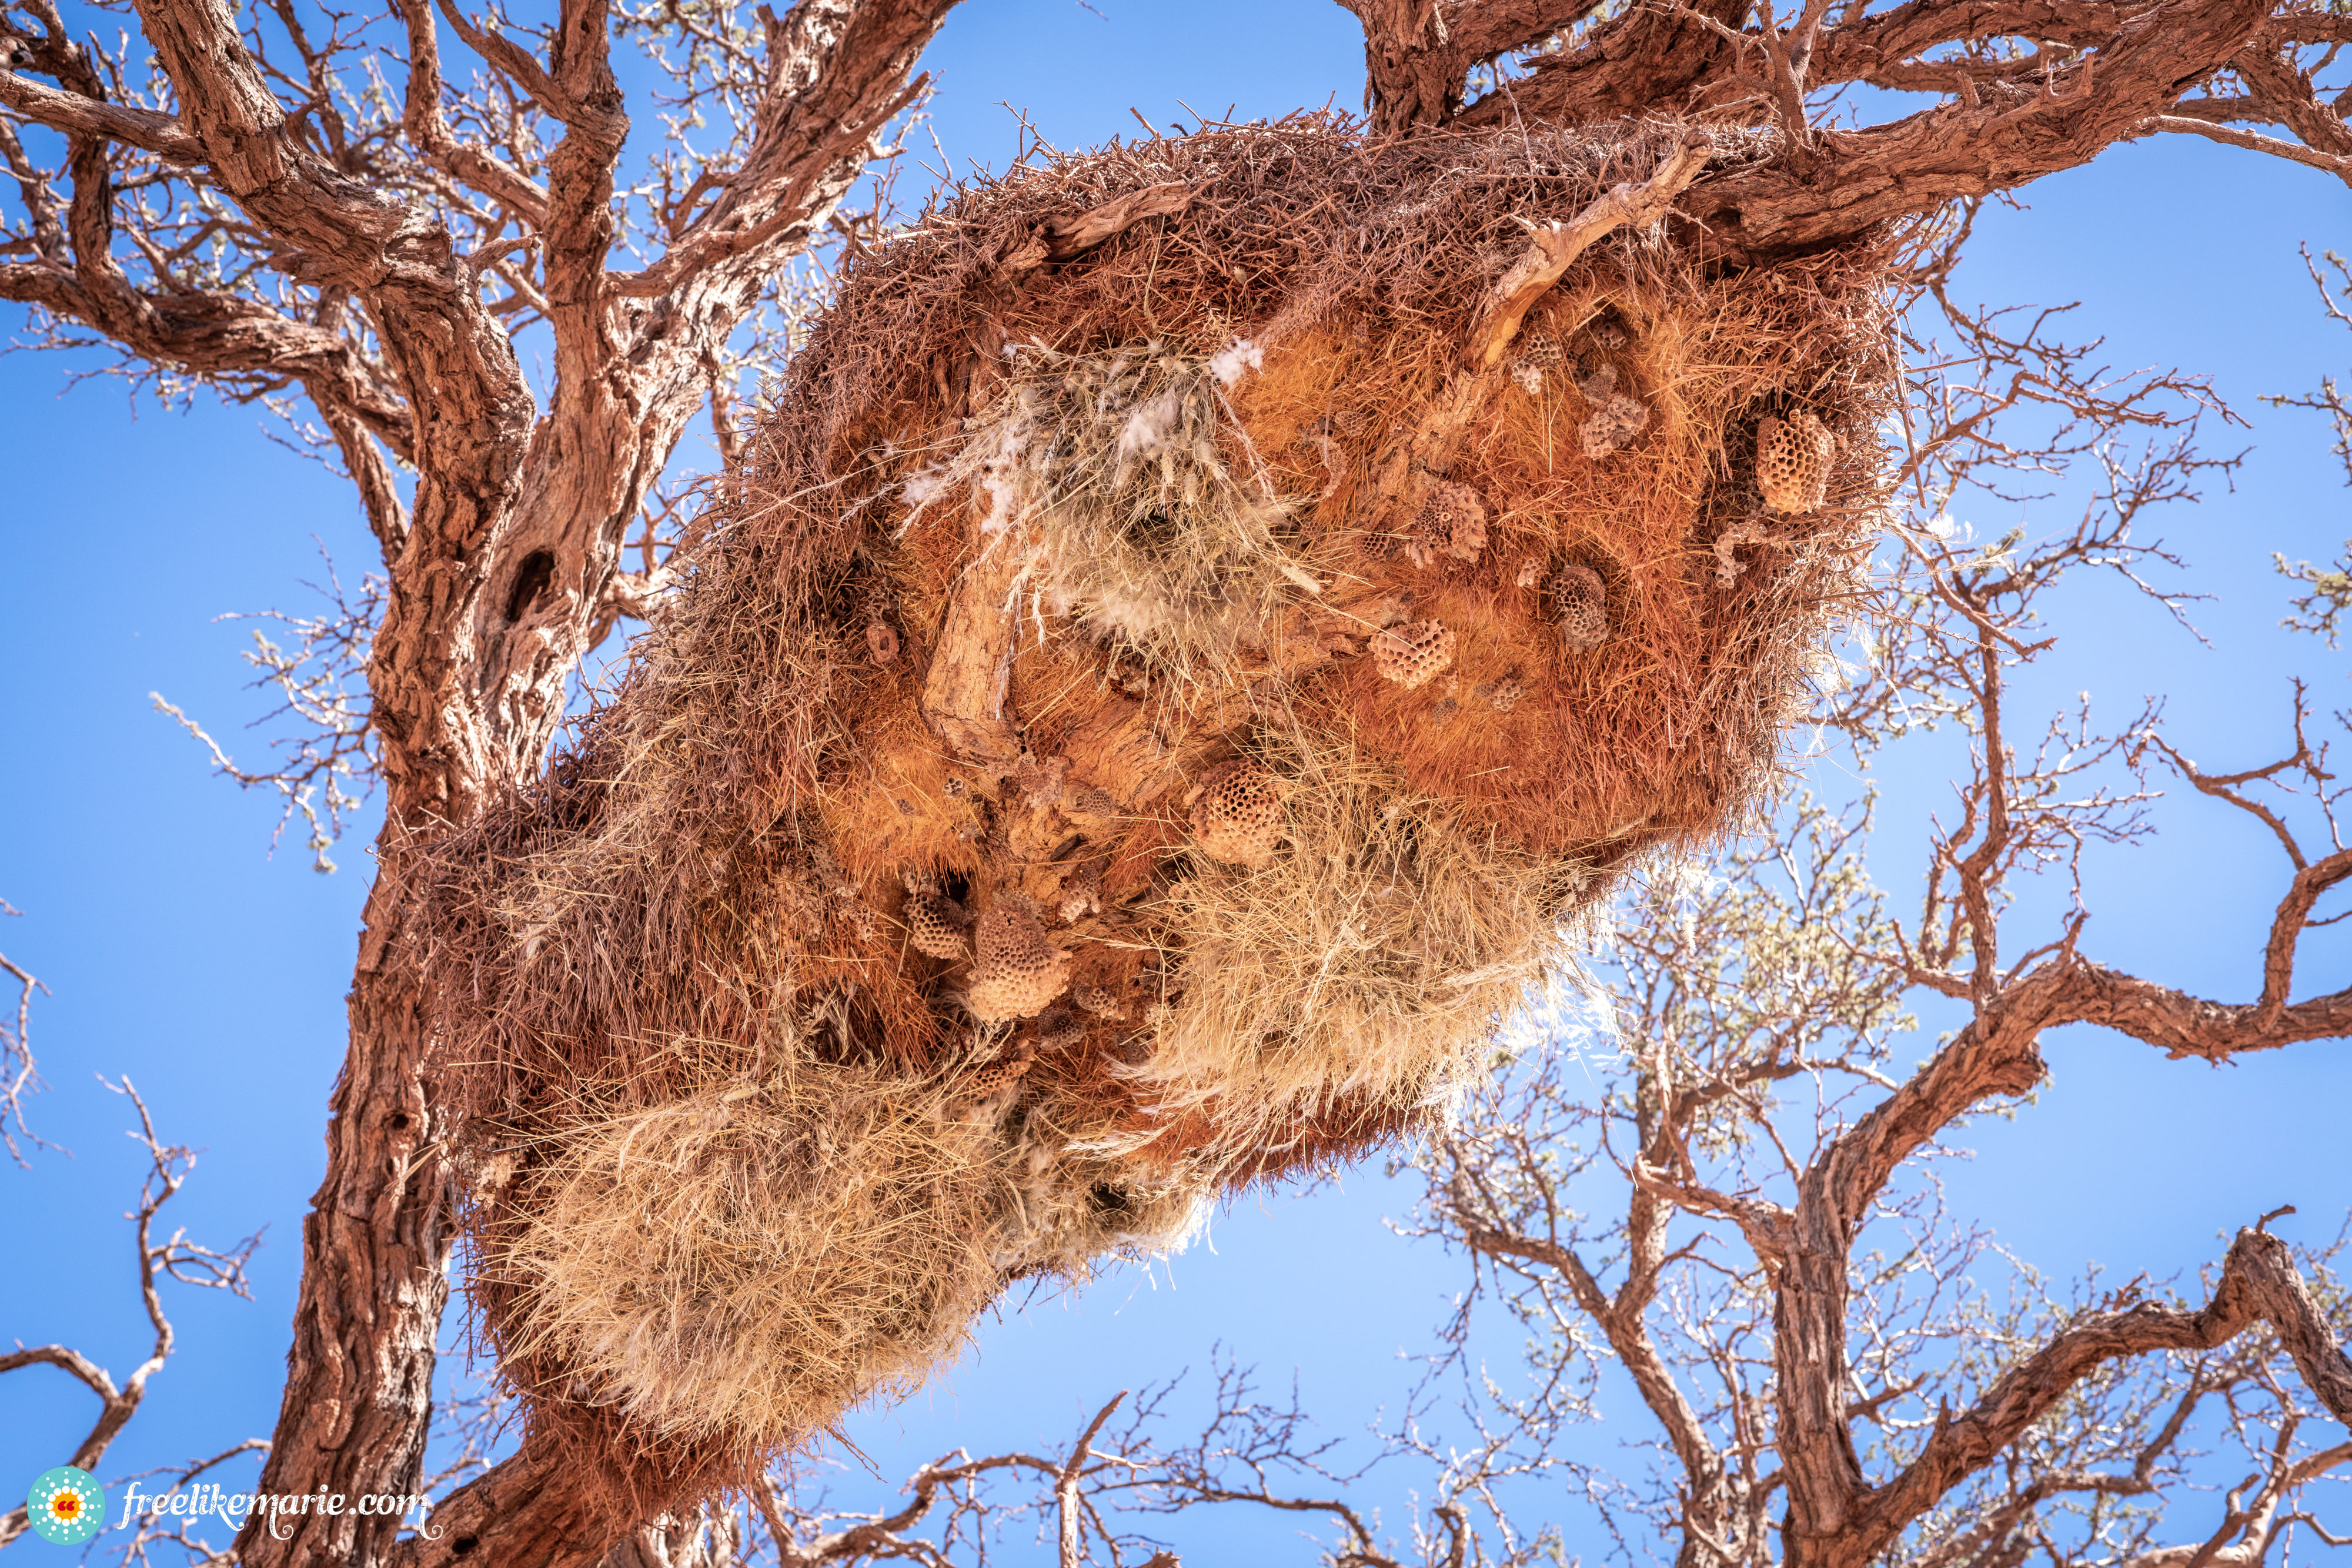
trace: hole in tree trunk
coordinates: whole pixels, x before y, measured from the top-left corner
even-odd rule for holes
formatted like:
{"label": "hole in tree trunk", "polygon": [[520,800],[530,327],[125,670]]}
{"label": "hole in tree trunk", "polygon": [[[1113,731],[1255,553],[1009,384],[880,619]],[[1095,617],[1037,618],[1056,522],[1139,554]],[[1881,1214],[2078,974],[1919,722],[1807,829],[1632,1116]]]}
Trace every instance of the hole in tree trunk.
{"label": "hole in tree trunk", "polygon": [[535,549],[525,557],[518,569],[506,607],[505,621],[508,625],[518,623],[551,583],[555,563],[552,553]]}

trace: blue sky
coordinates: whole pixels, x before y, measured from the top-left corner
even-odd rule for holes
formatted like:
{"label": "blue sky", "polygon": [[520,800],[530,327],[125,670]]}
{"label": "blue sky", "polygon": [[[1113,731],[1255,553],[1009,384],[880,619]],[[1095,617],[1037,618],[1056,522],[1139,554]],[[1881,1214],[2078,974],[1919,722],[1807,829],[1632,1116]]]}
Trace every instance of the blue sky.
{"label": "blue sky", "polygon": [[[349,580],[365,569],[371,547],[348,488],[267,440],[252,410],[132,406],[113,382],[64,383],[96,359],[21,353],[0,359],[0,421],[13,461],[0,507],[0,888],[25,917],[0,921],[0,947],[47,981],[35,1030],[50,1091],[32,1103],[36,1128],[69,1148],[0,1172],[0,1244],[17,1263],[0,1286],[0,1336],[28,1344],[62,1339],[125,1375],[145,1351],[124,1221],[141,1170],[123,1105],[92,1077],[131,1073],[170,1136],[208,1150],[171,1218],[215,1245],[267,1226],[251,1303],[178,1290],[167,1294],[183,1345],[107,1466],[116,1475],[268,1432],[277,1408],[304,1209],[322,1166],[323,1103],[342,1053],[341,1004],[368,870],[364,828],[343,843],[340,874],[314,875],[297,841],[267,856],[272,804],[209,776],[201,750],[149,704],[157,690],[230,739],[263,705],[243,687],[245,632],[222,612],[305,607],[321,541]],[[2332,557],[2352,525],[2320,420],[2258,403],[2352,365],[2352,337],[2319,316],[2296,246],[2352,248],[2352,193],[2317,173],[2189,140],[2129,146],[2021,193],[2031,209],[1988,213],[1958,280],[1963,295],[1995,302],[2084,303],[2077,318],[2117,368],[2171,363],[2207,373],[2249,423],[2252,453],[2236,485],[2165,519],[2164,533],[2192,560],[2208,648],[2101,584],[2069,593],[2065,646],[2030,690],[2042,709],[2084,691],[2118,716],[2147,693],[2165,693],[2175,742],[2214,768],[2270,759],[2285,731],[2288,673],[2309,675],[2324,706],[2342,706],[2351,657],[2278,630],[2286,595],[2269,556]],[[948,1448],[1060,1443],[1108,1393],[1206,1363],[1213,1343],[1301,1390],[1335,1429],[1355,1429],[1402,1394],[1399,1353],[1422,1348],[1460,1282],[1454,1265],[1385,1231],[1410,1194],[1368,1170],[1336,1190],[1244,1202],[1198,1248],[1148,1277],[1129,1271],[983,1325],[969,1361],[898,1411],[862,1416],[850,1429],[889,1482]],[[2284,1201],[2302,1206],[2287,1234],[2316,1239],[2352,1208],[2352,1176],[2336,1133],[2352,1082],[2343,1047],[2321,1044],[2214,1071],[2082,1029],[2050,1041],[2053,1082],[2023,1114],[1974,1131],[1979,1160],[1947,1175],[1958,1207],[2056,1274],[2093,1260],[2160,1277],[2219,1255],[2217,1237]],[[1021,143],[1009,104],[1064,149],[1171,123],[1359,101],[1362,50],[1352,17],[1321,0],[1173,5],[1126,0],[969,0],[925,59],[940,79],[930,123],[954,165],[1002,166]],[[2171,795],[2154,846],[2090,856],[2088,952],[2210,997],[2247,998],[2257,986],[2259,934],[2285,868],[2261,833],[2215,803]],[[55,1464],[86,1427],[92,1402],[60,1375],[38,1369],[0,1379],[0,1484]],[[1877,874],[1907,913],[1918,878],[1918,828],[1942,800],[1952,742],[1940,737],[1885,758]],[[2352,950],[2342,937],[2311,947],[2304,989],[2342,985]],[[1979,528],[2063,527],[2070,508],[1969,516]],[[1640,1435],[1630,1408],[1606,1440]]]}

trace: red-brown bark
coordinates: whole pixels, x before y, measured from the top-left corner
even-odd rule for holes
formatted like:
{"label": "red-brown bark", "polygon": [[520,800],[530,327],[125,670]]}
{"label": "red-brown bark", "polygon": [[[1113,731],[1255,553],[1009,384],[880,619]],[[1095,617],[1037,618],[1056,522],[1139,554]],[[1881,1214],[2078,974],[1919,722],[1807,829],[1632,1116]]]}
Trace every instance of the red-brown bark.
{"label": "red-brown bark", "polygon": [[[103,82],[53,40],[29,62],[57,68],[58,89],[0,72],[0,99],[73,137],[71,222],[47,255],[0,268],[0,293],[99,329],[136,356],[199,374],[298,377],[328,417],[387,552],[389,610],[375,636],[369,682],[388,810],[350,1000],[351,1040],[328,1130],[328,1169],[303,1229],[304,1270],[280,1418],[262,1490],[348,1494],[415,1490],[454,1233],[444,1115],[422,1071],[428,1040],[402,858],[412,837],[465,819],[536,765],[552,732],[572,669],[610,625],[624,536],[704,391],[709,356],[750,309],[773,267],[822,225],[863,166],[875,132],[908,98],[908,72],[947,4],[804,4],[772,33],[770,91],[745,169],[661,264],[643,274],[610,272],[615,166],[628,122],[606,56],[610,23],[602,5],[568,0],[545,70],[512,45],[474,35],[564,125],[541,191],[486,152],[457,144],[439,111],[434,20],[420,4],[404,12],[417,72],[404,120],[426,160],[512,204],[535,227],[557,354],[551,405],[536,409],[509,338],[448,230],[416,204],[349,175],[299,133],[247,50],[234,12],[215,0],[152,0],[140,19],[179,100],[176,117],[107,104]],[[371,362],[349,337],[237,296],[133,290],[113,260],[107,137],[202,170],[287,256],[294,278],[368,310],[383,355]],[[589,1562],[629,1521],[590,1518],[528,1458],[491,1474],[442,1509],[447,1526],[403,1554],[449,1557],[479,1549],[499,1563]],[[366,1563],[390,1559],[396,1522],[348,1512],[248,1528],[239,1546],[247,1563]],[[402,507],[377,439],[417,468],[414,504]]]}

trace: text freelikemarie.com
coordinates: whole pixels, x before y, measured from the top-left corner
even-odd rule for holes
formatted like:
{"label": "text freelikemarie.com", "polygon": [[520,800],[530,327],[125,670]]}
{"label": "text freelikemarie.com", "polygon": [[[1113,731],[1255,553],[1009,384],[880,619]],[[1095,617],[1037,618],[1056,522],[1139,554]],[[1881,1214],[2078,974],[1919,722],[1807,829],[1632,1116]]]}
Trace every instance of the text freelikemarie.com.
{"label": "text freelikemarie.com", "polygon": [[[421,1520],[429,1504],[424,1496],[392,1494],[363,1494],[355,1500],[325,1491],[287,1494],[230,1493],[211,1483],[160,1494],[144,1494],[134,1480],[124,1498],[124,1525],[142,1517],[217,1518],[231,1528],[241,1530],[249,1517],[268,1515],[268,1528],[274,1538],[288,1539],[292,1534],[290,1517],[311,1514],[332,1516],[352,1512],[367,1516],[404,1518],[415,1513]],[[418,1524],[419,1534],[437,1540],[439,1531]]]}

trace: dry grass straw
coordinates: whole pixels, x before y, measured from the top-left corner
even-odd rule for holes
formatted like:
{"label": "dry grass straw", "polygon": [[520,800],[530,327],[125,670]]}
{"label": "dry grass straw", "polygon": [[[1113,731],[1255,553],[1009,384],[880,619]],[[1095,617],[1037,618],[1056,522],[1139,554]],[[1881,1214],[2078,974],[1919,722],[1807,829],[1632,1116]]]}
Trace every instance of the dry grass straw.
{"label": "dry grass straw", "polygon": [[[1310,116],[1051,159],[951,193],[903,236],[856,256],[681,556],[686,587],[546,779],[426,854],[438,1059],[471,1169],[488,1172],[470,1205],[475,1302],[539,1433],[595,1458],[636,1501],[732,1473],[953,1354],[961,1318],[1004,1281],[1177,1245],[1234,1184],[1356,1154],[1426,1120],[1558,948],[1559,927],[1640,853],[1727,831],[1771,768],[1827,624],[1851,606],[1880,503],[1891,247],[1864,246],[1729,273],[1693,261],[1666,233],[1612,235],[1588,253],[1527,319],[1562,351],[1486,397],[1431,472],[1411,467],[1415,433],[1448,393],[1479,298],[1526,244],[1526,224],[1566,219],[1688,137],[1711,141],[1718,167],[1772,157],[1769,132],[1645,123],[1369,141],[1340,119]],[[969,967],[911,949],[900,918],[909,873],[980,915],[1004,894],[1035,900],[1099,1009],[978,1037],[959,1004]],[[952,753],[922,708],[951,602],[989,553],[1016,566],[1023,631],[997,674],[1019,767]],[[1184,794],[1209,769],[1252,748],[1293,779],[1286,853],[1253,872],[1190,852]],[[1828,505],[1804,517],[1764,517],[1752,466],[1758,423],[1806,411],[1837,437]],[[1151,186],[1191,201],[1066,262],[1012,267],[1050,224]],[[1482,498],[1484,549],[1419,566],[1405,549],[1421,489],[1442,479]],[[1379,677],[1366,643],[1383,625],[1433,619],[1454,634],[1453,667],[1410,691]],[[1565,639],[1549,584],[1577,566],[1604,588],[1607,638]],[[1033,1053],[1026,1074],[977,1107],[960,1086],[995,1048]],[[1610,451],[1581,433],[1617,399],[1640,404],[1639,434]]]}
{"label": "dry grass straw", "polygon": [[1173,956],[1181,960],[1181,995],[1158,1018],[1153,1051],[1131,1074],[1141,1093],[1169,1120],[1200,1108],[1218,1125],[1220,1144],[1237,1152],[1277,1149],[1342,1106],[1428,1113],[1448,1104],[1479,1064],[1492,1029],[1546,983],[1561,955],[1559,915],[1591,872],[1528,854],[1484,830],[1466,829],[1445,802],[1416,796],[1349,745],[1301,728],[1260,738],[1260,757],[1294,785],[1288,809],[1289,852],[1261,872],[1205,863],[1171,886],[1162,905]]}
{"label": "dry grass straw", "polygon": [[1301,550],[1293,503],[1281,497],[1223,394],[1247,371],[1246,357],[1230,352],[1222,362],[1155,342],[1087,357],[1014,344],[1011,386],[950,461],[910,477],[903,493],[916,503],[908,526],[931,499],[977,490],[987,498],[979,527],[987,537],[1026,520],[1040,536],[1033,576],[1039,612],[1066,619],[1074,629],[1182,681],[1231,660],[1243,643],[1263,643],[1283,601],[1320,587]]}
{"label": "dry grass straw", "polygon": [[[1831,620],[1853,612],[1878,506],[1876,418],[1884,406],[1883,303],[1848,256],[1727,287],[1663,255],[1627,246],[1623,268],[1567,282],[1529,320],[1570,346],[1570,366],[1494,400],[1453,469],[1486,497],[1487,543],[1480,559],[1415,568],[1398,552],[1410,510],[1381,509],[1372,484],[1384,455],[1376,437],[1355,443],[1323,513],[1347,515],[1358,529],[1346,573],[1387,592],[1412,594],[1412,616],[1440,621],[1457,634],[1456,664],[1443,682],[1408,692],[1381,679],[1365,660],[1341,665],[1320,691],[1333,723],[1346,721],[1365,748],[1397,762],[1410,784],[1536,852],[1603,860],[1720,831],[1780,760],[1784,725]],[[1738,572],[1724,581],[1716,543],[1745,528],[1759,506],[1751,470],[1756,422],[1797,397],[1822,404],[1844,444],[1832,504],[1810,517],[1774,524],[1732,548]],[[1336,338],[1291,358],[1301,386],[1267,385],[1243,402],[1256,422],[1417,405],[1434,394],[1432,361],[1394,364]],[[1563,638],[1546,590],[1571,565],[1594,571],[1608,595],[1606,642],[1580,650]],[[1579,431],[1608,401],[1578,382],[1578,361],[1590,385],[1638,395],[1650,418],[1639,440],[1596,461],[1581,452]],[[1526,695],[1506,714],[1483,699],[1507,680]],[[1307,484],[1325,465],[1301,451],[1288,482]]]}
{"label": "dry grass straw", "polygon": [[805,1065],[782,1080],[730,1084],[581,1124],[552,1142],[524,1221],[490,1266],[513,1295],[501,1349],[509,1355],[553,1357],[583,1383],[587,1401],[614,1404],[662,1439],[722,1439],[769,1449],[803,1446],[858,1403],[911,1389],[962,1344],[968,1322],[998,1288],[990,1228],[1003,1201],[1003,1146],[981,1119],[955,1114],[940,1089],[853,1068],[816,1072]]}
{"label": "dry grass straw", "polygon": [[1181,1249],[1205,1228],[1224,1174],[1196,1159],[1157,1164],[1133,1160],[1051,1129],[1052,1111],[1042,1105],[1034,1110],[1022,1143],[1026,1157],[1016,1162],[1012,1211],[1003,1227],[997,1260],[1004,1280],[1046,1275],[1078,1282],[1090,1278],[1108,1260],[1140,1263]]}

